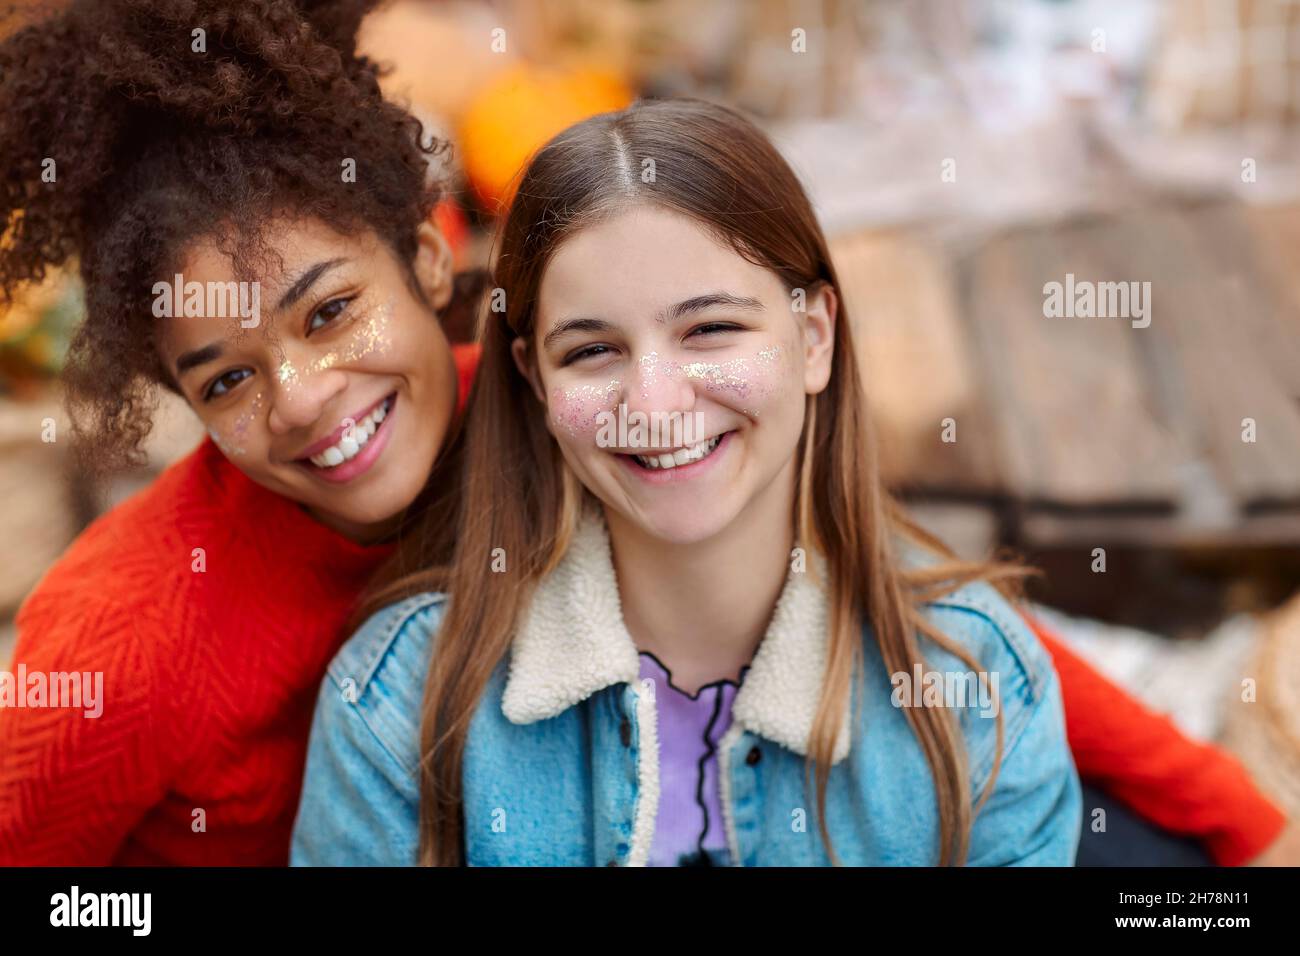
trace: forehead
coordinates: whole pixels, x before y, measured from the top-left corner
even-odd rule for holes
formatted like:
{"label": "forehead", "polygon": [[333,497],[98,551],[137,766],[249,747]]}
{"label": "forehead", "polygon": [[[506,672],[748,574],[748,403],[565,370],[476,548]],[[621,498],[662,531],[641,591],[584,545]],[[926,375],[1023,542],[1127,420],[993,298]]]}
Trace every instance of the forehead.
{"label": "forehead", "polygon": [[[373,256],[382,249],[378,237],[365,233],[345,237],[318,220],[291,220],[277,219],[267,224],[262,236],[263,247],[270,254],[253,260],[256,268],[250,280],[259,283],[260,319],[259,329],[242,329],[239,317],[221,318],[176,317],[159,319],[159,348],[165,360],[189,350],[221,339],[247,349],[262,344],[275,319],[274,308],[280,296],[301,273],[317,263],[338,259],[373,262]],[[191,244],[178,268],[184,283],[234,282],[240,280],[229,252],[216,237],[204,236]],[[175,282],[173,274],[159,277],[160,281]]]}
{"label": "forehead", "polygon": [[[304,269],[317,262],[341,257],[356,258],[371,254],[377,244],[377,238],[364,233],[352,236],[340,234],[318,220],[297,220],[275,219],[263,226],[260,247],[266,254],[254,256],[249,264],[254,270],[252,275],[242,277],[260,282],[263,295],[268,297],[283,289]],[[227,246],[214,236],[204,236],[195,240],[188,248],[179,269],[187,281],[235,281],[238,277]],[[167,281],[174,276],[162,276]]]}
{"label": "forehead", "polygon": [[782,283],[774,273],[745,259],[701,225],[685,215],[655,207],[637,206],[580,229],[559,247],[544,272],[538,295],[538,328],[580,312],[597,312],[606,319],[633,318],[658,311],[692,296],[721,291],[772,301],[772,297],[783,295]]}

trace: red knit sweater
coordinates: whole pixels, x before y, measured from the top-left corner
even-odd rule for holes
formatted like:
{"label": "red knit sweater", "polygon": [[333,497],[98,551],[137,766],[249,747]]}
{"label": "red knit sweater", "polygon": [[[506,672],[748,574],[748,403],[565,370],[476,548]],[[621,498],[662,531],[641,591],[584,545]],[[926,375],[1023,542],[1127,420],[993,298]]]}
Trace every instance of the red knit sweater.
{"label": "red knit sweater", "polygon": [[[343,627],[369,577],[392,548],[358,546],[312,519],[296,504],[255,484],[206,441],[140,493],[94,522],[45,576],[20,610],[13,673],[103,672],[102,715],[88,718],[82,708],[0,708],[0,864],[58,864],[285,865],[299,795],[313,705],[328,663],[346,635]],[[462,404],[474,369],[476,348],[456,347]]]}
{"label": "red knit sweater", "polygon": [[[298,506],[250,482],[207,441],[143,492],[94,523],[47,575],[22,608],[14,667],[24,664],[28,673],[103,671],[103,714],[93,719],[74,709],[0,709],[0,864],[285,864],[299,795],[308,732],[317,691],[358,594],[388,549],[359,547],[309,518]],[[1167,828],[1201,837],[1219,864],[1240,864],[1275,839],[1285,820],[1227,753],[1189,740],[1084,663],[1037,622],[1030,621],[1053,656],[1062,686],[1069,742],[1080,774]],[[476,353],[461,349],[457,355],[464,399]],[[203,548],[206,570],[195,571],[195,548]]]}
{"label": "red knit sweater", "polygon": [[[103,713],[96,719],[70,709],[5,709],[0,717],[0,864],[285,864],[314,700],[355,598],[388,549],[359,547],[310,518],[299,506],[249,481],[207,440],[144,491],[94,523],[47,575],[19,612],[16,659],[28,672],[103,671]],[[207,570],[192,571],[200,547]]]}

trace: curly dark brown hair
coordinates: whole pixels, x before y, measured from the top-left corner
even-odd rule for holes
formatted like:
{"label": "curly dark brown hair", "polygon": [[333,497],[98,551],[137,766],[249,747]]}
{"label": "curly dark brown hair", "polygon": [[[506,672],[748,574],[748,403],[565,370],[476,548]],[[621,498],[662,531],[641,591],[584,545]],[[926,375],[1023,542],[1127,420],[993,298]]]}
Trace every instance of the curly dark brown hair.
{"label": "curly dark brown hair", "polygon": [[[157,353],[151,289],[157,278],[172,273],[188,245],[199,238],[214,238],[243,275],[251,274],[263,227],[273,214],[315,217],[343,233],[371,229],[408,265],[415,255],[417,231],[442,191],[429,174],[429,162],[446,144],[424,140],[421,122],[380,94],[378,65],[356,52],[356,29],[377,0],[74,0],[0,41],[0,303],[10,301],[17,288],[68,262],[78,263],[85,288],[86,318],[72,342],[63,376],[80,457],[100,470],[136,463],[151,425],[157,385],[175,388]],[[345,158],[356,160],[356,183],[344,183],[341,172]],[[41,178],[53,159],[54,182]]]}

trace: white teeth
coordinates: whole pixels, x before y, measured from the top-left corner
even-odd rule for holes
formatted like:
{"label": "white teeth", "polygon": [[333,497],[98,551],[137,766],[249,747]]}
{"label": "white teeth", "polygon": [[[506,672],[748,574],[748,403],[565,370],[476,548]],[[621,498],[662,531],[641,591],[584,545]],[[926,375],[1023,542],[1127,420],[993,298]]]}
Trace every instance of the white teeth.
{"label": "white teeth", "polygon": [[653,469],[670,469],[697,461],[708,455],[716,448],[722,437],[718,436],[688,448],[680,449],[673,453],[667,453],[651,456],[634,456],[641,465]]}
{"label": "white teeth", "polygon": [[380,404],[368,415],[349,429],[345,433],[338,443],[311,457],[310,461],[319,467],[326,468],[334,467],[354,457],[376,432],[387,413],[391,399]]}

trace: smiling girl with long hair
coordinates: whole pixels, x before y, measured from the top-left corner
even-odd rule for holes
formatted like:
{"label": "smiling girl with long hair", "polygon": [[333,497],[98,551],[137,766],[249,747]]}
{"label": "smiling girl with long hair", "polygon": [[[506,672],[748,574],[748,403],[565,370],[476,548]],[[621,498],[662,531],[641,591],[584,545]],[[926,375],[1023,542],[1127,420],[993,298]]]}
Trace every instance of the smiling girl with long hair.
{"label": "smiling girl with long hair", "polygon": [[[540,150],[523,175],[502,235],[495,275],[506,309],[489,315],[467,433],[465,496],[454,562],[393,581],[373,602],[385,605],[334,659],[318,707],[293,849],[296,862],[634,865],[648,863],[813,864],[1072,863],[1080,828],[1080,790],[1065,739],[1058,682],[1046,653],[1000,591],[1013,595],[1022,568],[962,562],[908,519],[883,488],[851,333],[824,238],[802,187],[771,144],[739,114],[703,102],[650,102],[575,125]],[[639,415],[697,422],[695,433],[673,439],[610,426]]]}

